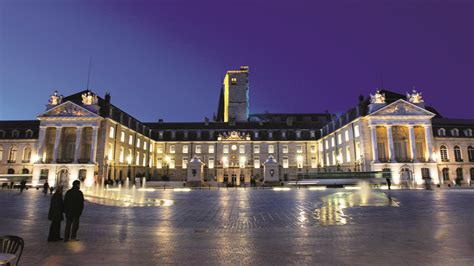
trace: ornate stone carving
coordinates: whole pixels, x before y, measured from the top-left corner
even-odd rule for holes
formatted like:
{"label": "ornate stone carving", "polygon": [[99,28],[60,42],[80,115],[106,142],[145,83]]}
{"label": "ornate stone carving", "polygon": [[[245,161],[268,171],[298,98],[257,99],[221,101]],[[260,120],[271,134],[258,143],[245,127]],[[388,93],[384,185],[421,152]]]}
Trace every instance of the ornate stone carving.
{"label": "ornate stone carving", "polygon": [[424,101],[422,97],[422,93],[420,92],[418,92],[414,89],[413,89],[411,94],[409,93],[406,94],[407,98],[410,102],[416,104],[425,102]]}
{"label": "ornate stone carving", "polygon": [[233,131],[229,133],[225,132],[220,134],[219,133],[218,140],[225,141],[239,141],[250,140],[250,135],[244,133]]}
{"label": "ornate stone carving", "polygon": [[49,102],[48,101],[49,106],[55,106],[61,103],[62,101],[63,96],[59,94],[57,90],[56,89],[50,97]]}
{"label": "ornate stone carving", "polygon": [[44,116],[53,117],[83,117],[90,116],[92,115],[82,108],[74,104],[70,103],[65,103],[65,104],[56,108],[52,109],[45,114]]}
{"label": "ornate stone carving", "polygon": [[380,116],[403,115],[429,115],[431,114],[426,111],[420,110],[420,109],[406,103],[402,102],[398,102],[394,104],[388,106],[375,113],[374,115]]}
{"label": "ornate stone carving", "polygon": [[94,94],[89,91],[87,93],[83,93],[82,96],[82,103],[85,105],[94,105],[98,104],[98,99],[97,95]]}
{"label": "ornate stone carving", "polygon": [[376,93],[374,95],[370,94],[371,102],[371,104],[384,104],[385,102],[385,94],[381,93],[379,92],[381,91],[376,91]]}

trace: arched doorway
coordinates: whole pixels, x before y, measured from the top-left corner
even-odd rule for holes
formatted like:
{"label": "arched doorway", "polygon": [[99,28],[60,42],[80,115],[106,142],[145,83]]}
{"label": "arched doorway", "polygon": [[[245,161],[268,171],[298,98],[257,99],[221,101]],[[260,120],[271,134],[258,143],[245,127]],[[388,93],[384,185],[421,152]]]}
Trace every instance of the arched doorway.
{"label": "arched doorway", "polygon": [[62,168],[64,169],[61,169],[57,172],[56,185],[60,185],[64,187],[64,188],[68,188],[69,186],[69,172],[67,168]]}
{"label": "arched doorway", "polygon": [[402,167],[400,171],[400,184],[406,188],[410,188],[414,186],[413,172],[412,171],[409,167]]}

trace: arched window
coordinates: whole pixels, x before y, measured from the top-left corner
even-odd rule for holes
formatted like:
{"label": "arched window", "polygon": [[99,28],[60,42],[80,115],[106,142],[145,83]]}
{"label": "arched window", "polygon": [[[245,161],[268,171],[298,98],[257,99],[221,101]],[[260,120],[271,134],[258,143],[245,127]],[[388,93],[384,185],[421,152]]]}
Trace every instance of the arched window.
{"label": "arched window", "polygon": [[19,131],[15,129],[16,130],[13,130],[11,134],[13,138],[18,138],[19,136]]}
{"label": "arched window", "polygon": [[10,163],[14,163],[16,162],[17,152],[17,148],[14,144],[10,149],[9,151],[8,162]]}
{"label": "arched window", "polygon": [[440,154],[441,160],[442,162],[446,162],[449,161],[448,156],[447,147],[443,145],[440,148]]}
{"label": "arched window", "polygon": [[110,127],[109,134],[109,138],[114,138],[115,134],[115,129],[112,125],[112,127]]}
{"label": "arched window", "polygon": [[458,162],[462,162],[462,157],[461,150],[459,146],[454,146],[454,151],[455,161]]}
{"label": "arched window", "polygon": [[15,174],[15,170],[13,168],[9,168],[7,171],[8,174]]}
{"label": "arched window", "polygon": [[0,130],[0,138],[5,138],[5,134],[6,134],[4,130]]}
{"label": "arched window", "polygon": [[440,128],[439,130],[438,128],[438,136],[445,136],[446,134],[446,130],[444,128]]}
{"label": "arched window", "polygon": [[449,181],[449,169],[447,168],[443,168],[442,171],[442,176],[444,181]]}
{"label": "arched window", "polygon": [[22,170],[22,174],[29,174],[29,170],[27,168],[23,168]]}
{"label": "arched window", "polygon": [[33,136],[33,131],[29,129],[27,130],[26,130],[25,134],[26,138],[32,138]]}
{"label": "arched window", "polygon": [[30,162],[31,156],[31,148],[28,146],[26,146],[23,151],[23,154],[22,161],[26,163]]}
{"label": "arched window", "polygon": [[468,152],[468,157],[470,162],[474,162],[474,147],[470,146],[469,146],[467,150]]}
{"label": "arched window", "polygon": [[82,182],[86,179],[87,171],[86,169],[80,169],[79,172],[78,179]]}
{"label": "arched window", "polygon": [[472,129],[468,129],[464,130],[464,132],[465,136],[470,137],[472,137]]}
{"label": "arched window", "polygon": [[463,178],[463,169],[461,168],[457,168],[456,171],[456,179],[458,179],[462,180]]}
{"label": "arched window", "polygon": [[454,136],[459,136],[459,130],[456,128],[451,130],[451,135]]}

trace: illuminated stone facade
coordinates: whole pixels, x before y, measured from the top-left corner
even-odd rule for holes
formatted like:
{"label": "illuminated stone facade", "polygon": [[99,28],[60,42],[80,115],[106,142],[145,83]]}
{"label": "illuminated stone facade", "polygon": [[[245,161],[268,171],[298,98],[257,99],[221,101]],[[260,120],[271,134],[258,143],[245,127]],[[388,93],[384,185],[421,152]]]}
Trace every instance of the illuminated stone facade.
{"label": "illuminated stone facade", "polygon": [[217,115],[214,119],[202,122],[176,123],[162,122],[142,123],[112,104],[110,94],[102,98],[90,91],[85,91],[65,97],[56,92],[51,95],[45,111],[37,116],[38,121],[0,121],[0,178],[5,182],[21,178],[31,178],[31,184],[40,184],[46,180],[51,184],[61,183],[68,186],[74,179],[82,179],[87,185],[104,180],[124,180],[128,177],[145,177],[149,180],[198,182],[211,184],[226,183],[237,185],[250,184],[252,180],[271,182],[298,180],[309,174],[339,172],[349,174],[354,172],[383,171],[390,172],[394,183],[414,187],[424,183],[425,178],[430,177],[433,183],[454,184],[457,180],[466,185],[474,176],[474,120],[442,119],[433,108],[425,106],[421,93],[414,91],[405,95],[382,90],[368,97],[361,97],[357,106],[339,116],[327,113],[297,114],[249,114],[248,83],[248,67],[228,71],[224,80]]}

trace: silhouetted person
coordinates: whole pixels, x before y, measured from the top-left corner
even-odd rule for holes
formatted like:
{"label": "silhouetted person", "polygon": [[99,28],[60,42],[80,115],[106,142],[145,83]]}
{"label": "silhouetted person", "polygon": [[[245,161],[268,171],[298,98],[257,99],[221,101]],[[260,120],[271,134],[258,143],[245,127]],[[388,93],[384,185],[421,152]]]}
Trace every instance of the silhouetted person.
{"label": "silhouetted person", "polygon": [[26,187],[26,180],[22,180],[20,183],[20,192],[21,194]]}
{"label": "silhouetted person", "polygon": [[[51,199],[50,207],[48,215],[48,218],[51,222],[48,239],[49,242],[57,241],[61,240],[60,235],[61,222],[63,219],[63,213],[64,209],[63,196],[62,194],[63,190],[62,186],[58,186],[54,194]],[[47,189],[46,192],[47,194]]]}
{"label": "silhouetted person", "polygon": [[390,177],[386,177],[387,187],[388,185],[388,190],[391,190],[391,181]]}
{"label": "silhouetted person", "polygon": [[[69,240],[70,236],[72,240],[77,240],[77,232],[79,228],[79,218],[82,213],[84,205],[84,199],[83,194],[80,190],[80,181],[76,179],[73,183],[73,187],[67,191],[65,195],[64,202],[64,212],[66,216],[66,225],[64,239],[65,243]],[[72,226],[72,231],[70,230]]]}
{"label": "silhouetted person", "polygon": [[49,184],[46,180],[43,186],[43,192],[45,196],[47,195],[49,188]]}

